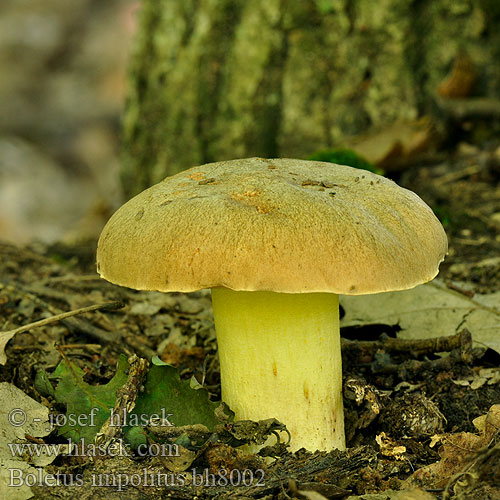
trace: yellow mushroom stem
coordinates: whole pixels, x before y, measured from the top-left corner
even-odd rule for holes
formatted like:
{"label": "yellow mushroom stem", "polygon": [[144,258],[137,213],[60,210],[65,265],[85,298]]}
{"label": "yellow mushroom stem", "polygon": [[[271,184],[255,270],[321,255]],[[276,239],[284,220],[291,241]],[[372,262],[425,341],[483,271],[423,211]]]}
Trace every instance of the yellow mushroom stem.
{"label": "yellow mushroom stem", "polygon": [[342,397],[342,380],[338,301],[338,295],[330,293],[301,293],[293,294],[262,291],[235,291],[224,288],[213,288],[212,298],[220,361],[222,389],[222,398],[235,413],[237,419],[261,420],[274,417],[286,425],[291,435],[290,449],[294,451],[303,447],[311,451],[320,450],[345,449],[344,423]]}

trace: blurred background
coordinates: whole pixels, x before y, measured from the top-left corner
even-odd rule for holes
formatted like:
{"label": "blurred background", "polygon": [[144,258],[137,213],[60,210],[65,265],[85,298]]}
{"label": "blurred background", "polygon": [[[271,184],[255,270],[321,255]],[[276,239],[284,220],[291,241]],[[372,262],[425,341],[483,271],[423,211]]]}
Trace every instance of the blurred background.
{"label": "blurred background", "polygon": [[[456,221],[458,237],[471,247],[478,233],[489,233],[488,244],[498,251],[500,227],[500,99],[500,4],[495,0],[388,0],[376,3],[370,0],[169,0],[106,0],[2,0],[0,12],[0,238],[17,244],[94,241],[108,217],[126,198],[184,168],[208,162],[248,156],[313,158],[358,166],[384,174],[417,191],[431,205],[451,234]],[[456,210],[470,202],[465,221]],[[471,181],[481,187],[467,191]]]}
{"label": "blurred background", "polygon": [[118,171],[120,119],[125,96],[127,59],[130,53],[131,41],[137,25],[137,2],[128,0],[109,0],[105,2],[90,0],[2,0],[0,7],[0,238],[20,245],[37,239],[49,243],[66,239],[70,240],[95,236],[101,228],[102,222],[122,200]]}

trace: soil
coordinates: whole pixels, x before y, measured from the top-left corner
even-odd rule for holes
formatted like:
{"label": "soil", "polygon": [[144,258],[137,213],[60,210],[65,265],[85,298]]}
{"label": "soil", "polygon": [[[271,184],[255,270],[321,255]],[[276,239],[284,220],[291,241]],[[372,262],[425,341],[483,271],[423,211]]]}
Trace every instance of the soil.
{"label": "soil", "polygon": [[[238,486],[213,484],[195,487],[191,471],[186,473],[186,484],[160,488],[144,485],[120,491],[116,488],[64,486],[32,488],[37,498],[145,498],[253,498],[478,499],[500,499],[500,417],[491,408],[500,403],[499,352],[471,347],[470,342],[445,354],[446,363],[434,353],[391,352],[380,349],[367,352],[350,347],[344,351],[344,395],[348,451],[312,454],[303,450],[292,455],[281,448],[275,461],[242,452],[226,444],[209,444],[193,463],[196,471],[216,474],[223,470],[264,471],[263,486]],[[3,332],[55,314],[97,303],[120,301],[123,309],[85,313],[15,335],[6,347],[7,363],[0,367],[0,381],[12,383],[34,399],[50,407],[55,403],[35,389],[35,375],[42,369],[51,374],[63,356],[84,370],[87,383],[104,384],[112,377],[120,354],[150,359],[155,354],[178,369],[183,380],[194,376],[208,391],[214,401],[220,398],[218,359],[209,293],[202,291],[191,294],[164,294],[135,291],[115,286],[100,279],[95,272],[95,240],[69,247],[61,245],[20,247],[0,243],[0,315]],[[482,150],[470,147],[439,163],[411,168],[397,174],[396,181],[418,193],[433,208],[442,221],[449,238],[450,252],[440,271],[440,278],[464,294],[496,292],[500,287],[500,152],[492,147]],[[79,470],[85,478],[100,471],[115,474],[168,469],[152,457],[144,459],[126,457],[99,459],[59,457],[47,470],[63,472]],[[390,356],[392,364],[405,365],[405,370],[378,371],[383,356]],[[491,425],[480,431],[472,420],[487,414]],[[477,379],[480,373],[488,375],[482,384],[457,384],[457,380]],[[411,362],[428,362],[429,370],[413,370]],[[54,433],[43,439],[47,443],[61,441]]]}

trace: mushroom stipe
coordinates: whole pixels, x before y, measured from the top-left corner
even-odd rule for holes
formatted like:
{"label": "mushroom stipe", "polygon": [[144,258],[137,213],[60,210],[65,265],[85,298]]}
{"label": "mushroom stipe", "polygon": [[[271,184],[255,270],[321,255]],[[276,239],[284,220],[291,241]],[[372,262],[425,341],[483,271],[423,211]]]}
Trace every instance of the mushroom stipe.
{"label": "mushroom stipe", "polygon": [[303,446],[311,450],[345,449],[342,393],[342,381],[338,302],[338,295],[330,293],[308,293],[294,294],[263,291],[258,292],[234,291],[224,288],[213,288],[212,297],[222,379],[222,398],[240,419],[263,420],[271,416],[286,424],[291,436],[291,449]]}
{"label": "mushroom stipe", "polygon": [[286,425],[291,434],[291,449],[326,450],[345,448],[342,400],[342,379],[338,311],[338,293],[355,295],[411,288],[434,278],[447,251],[447,239],[442,226],[431,210],[417,195],[378,175],[346,166],[302,160],[250,158],[202,165],[169,177],[130,200],[110,218],[100,237],[97,254],[98,269],[102,277],[114,283],[136,289],[187,292],[211,287],[221,369],[222,398],[235,412],[236,418],[257,420],[276,418]]}

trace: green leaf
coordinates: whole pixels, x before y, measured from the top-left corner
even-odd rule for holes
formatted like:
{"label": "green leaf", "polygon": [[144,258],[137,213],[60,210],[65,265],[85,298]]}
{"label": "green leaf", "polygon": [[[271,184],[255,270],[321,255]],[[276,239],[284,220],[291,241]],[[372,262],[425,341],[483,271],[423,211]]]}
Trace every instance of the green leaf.
{"label": "green leaf", "polygon": [[34,386],[37,391],[42,395],[47,397],[50,396],[54,397],[54,389],[50,381],[46,371],[42,369],[36,373],[34,382]]}
{"label": "green leaf", "polygon": [[[220,422],[216,416],[215,411],[219,406],[221,402],[211,402],[205,389],[193,389],[189,380],[181,380],[177,369],[156,358],[147,375],[143,392],[139,395],[134,409],[130,412],[128,421],[131,422],[144,420],[145,415],[167,418],[170,423],[176,426],[180,426],[196,424],[202,424],[211,430]],[[146,433],[141,435],[135,430],[131,436],[132,431],[129,427],[125,436],[128,442],[134,447],[147,441]]]}
{"label": "green leaf", "polygon": [[[167,418],[170,423],[177,426],[203,424],[211,430],[220,422],[216,415],[220,410],[220,402],[211,402],[205,389],[201,388],[193,389],[190,380],[181,380],[177,369],[155,357],[144,382],[144,391],[139,394],[135,407],[127,416],[126,423],[129,424],[123,430],[126,441],[136,450],[139,445],[148,443],[149,431],[144,427],[151,417]],[[51,379],[60,379],[54,394],[57,402],[66,404],[67,412],[63,424],[58,429],[59,435],[76,442],[84,439],[86,443],[91,443],[109,417],[116,400],[116,391],[126,383],[129,365],[126,357],[122,355],[119,360],[116,373],[106,385],[92,386],[83,381],[84,372],[74,364],[65,361],[61,362],[50,376]],[[228,417],[232,419],[232,414]]]}
{"label": "green leaf", "polygon": [[331,0],[316,0],[316,3],[317,7],[321,14],[327,14],[331,13],[335,11],[335,6],[333,1]]}
{"label": "green leaf", "polygon": [[136,426],[138,427],[129,427],[129,429],[126,433],[126,440],[133,450],[136,450],[141,444],[145,444],[147,441],[147,433],[143,427]]}
{"label": "green leaf", "polygon": [[384,171],[368,161],[360,155],[355,152],[355,151],[347,149],[329,149],[327,150],[323,150],[317,151],[308,158],[309,160],[335,163],[349,166],[360,169],[367,170],[380,175],[384,175]]}
{"label": "green leaf", "polygon": [[116,374],[106,385],[93,386],[83,381],[84,372],[74,364],[64,361],[59,364],[51,377],[60,379],[55,392],[55,400],[66,405],[67,409],[66,418],[62,420],[63,424],[58,429],[59,435],[77,442],[84,438],[86,443],[92,442],[104,423],[109,417],[116,400],[116,391],[125,384],[127,377],[128,361],[123,354],[119,359]]}

